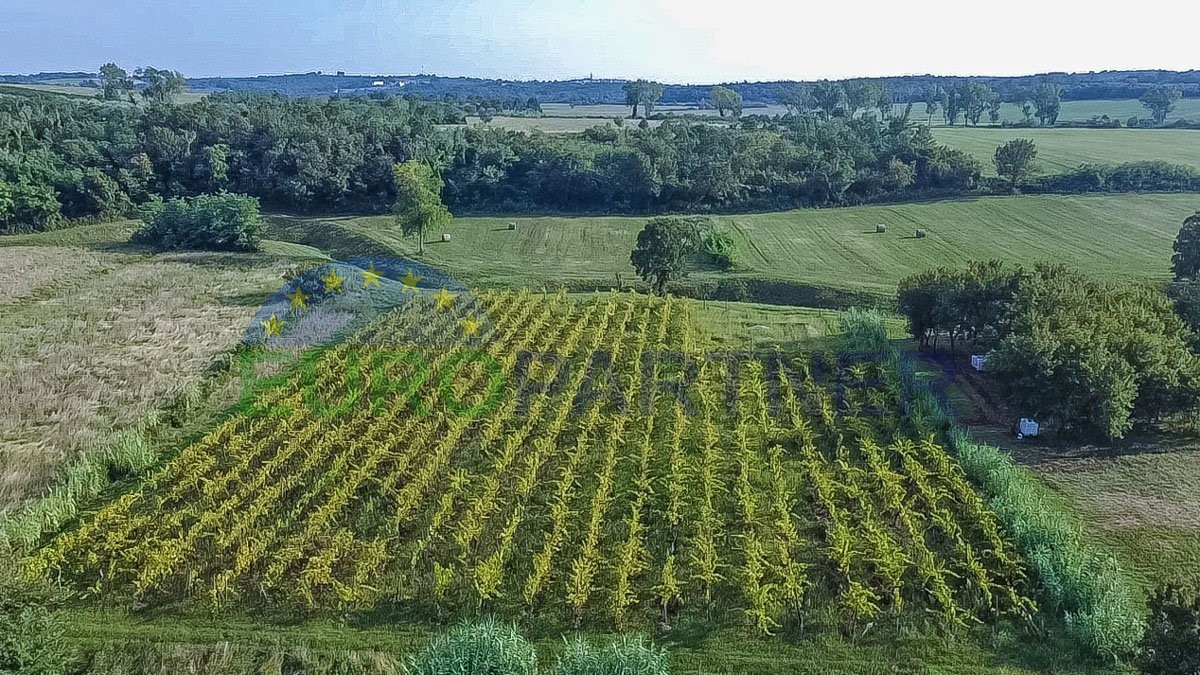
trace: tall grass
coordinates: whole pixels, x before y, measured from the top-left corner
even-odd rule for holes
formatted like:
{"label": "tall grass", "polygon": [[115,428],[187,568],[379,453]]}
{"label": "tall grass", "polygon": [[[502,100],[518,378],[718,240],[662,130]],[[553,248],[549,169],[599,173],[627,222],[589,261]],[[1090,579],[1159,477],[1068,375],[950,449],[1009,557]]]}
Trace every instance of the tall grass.
{"label": "tall grass", "polygon": [[159,422],[157,411],[152,411],[136,426],[113,434],[103,441],[98,451],[81,456],[64,471],[59,482],[51,487],[44,496],[31,500],[14,513],[0,516],[0,553],[25,553],[37,547],[45,535],[57,531],[65,524],[77,516],[81,507],[97,497],[116,480],[141,473],[156,463],[159,457],[154,446],[148,439],[148,434]]}
{"label": "tall grass", "polygon": [[908,416],[920,433],[941,435],[952,448],[969,481],[979,490],[1037,576],[1043,608],[1062,614],[1072,637],[1086,650],[1101,658],[1117,658],[1132,654],[1145,629],[1144,614],[1113,555],[1087,542],[1073,516],[1065,511],[1051,491],[1001,449],[974,442],[966,431],[958,427],[943,405],[923,381],[913,376],[910,363],[895,353]]}
{"label": "tall grass", "polygon": [[515,624],[503,622],[489,617],[473,622],[465,622],[435,638],[429,646],[408,660],[406,672],[416,675],[533,675],[537,672],[537,654],[535,649],[521,634]]}
{"label": "tall grass", "polygon": [[578,637],[568,642],[551,673],[555,675],[664,675],[668,674],[667,652],[642,638],[624,636],[603,647],[597,647],[583,639]]}
{"label": "tall grass", "polygon": [[874,354],[885,353],[889,345],[887,334],[887,321],[883,314],[876,310],[853,307],[841,314],[840,325],[839,347],[845,352],[856,354]]}
{"label": "tall grass", "polygon": [[1044,598],[1065,616],[1070,632],[1079,642],[1098,655],[1114,657],[1130,654],[1142,636],[1145,626],[1142,607],[1137,602],[1112,555],[1085,541],[1084,535],[1073,519],[1063,512],[1051,492],[1028,471],[1016,465],[1010,456],[997,448],[973,442],[965,432],[958,430],[951,437],[959,462],[970,480],[980,489],[1018,547],[1037,573]]}

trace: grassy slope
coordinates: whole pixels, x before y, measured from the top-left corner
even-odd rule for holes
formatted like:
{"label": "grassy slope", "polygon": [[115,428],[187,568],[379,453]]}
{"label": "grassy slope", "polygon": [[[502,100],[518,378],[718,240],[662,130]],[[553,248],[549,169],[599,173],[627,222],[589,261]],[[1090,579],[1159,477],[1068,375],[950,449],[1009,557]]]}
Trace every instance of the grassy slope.
{"label": "grassy slope", "polygon": [[935,139],[952,147],[960,149],[974,156],[983,164],[985,173],[995,175],[993,156],[996,148],[1011,139],[1024,138],[1033,140],[1038,150],[1038,167],[1042,173],[1051,174],[1075,168],[1084,163],[1115,163],[1146,160],[1161,160],[1200,168],[1200,131],[1189,130],[1101,129],[1014,129],[945,127],[933,129]]}
{"label": "grassy slope", "polygon": [[[1166,280],[1173,241],[1183,219],[1200,208],[1200,197],[1189,195],[1120,195],[1116,196],[1028,196],[716,217],[717,222],[732,228],[739,242],[740,264],[736,276],[771,279],[890,295],[902,277],[928,267],[992,258],[1025,263],[1046,260],[1068,263],[1096,275]],[[473,217],[456,219],[443,230],[452,234],[452,242],[428,244],[425,259],[469,281],[536,286],[566,282],[600,281],[612,284],[618,272],[626,284],[636,279],[628,257],[645,217]],[[388,217],[334,219],[337,226],[380,243],[401,255],[415,255],[416,240],[402,236]],[[889,225],[887,234],[873,233],[876,222]],[[929,230],[927,239],[913,238],[917,227]],[[505,229],[509,221],[517,222],[516,232]],[[719,278],[717,273],[707,272],[694,276]]]}

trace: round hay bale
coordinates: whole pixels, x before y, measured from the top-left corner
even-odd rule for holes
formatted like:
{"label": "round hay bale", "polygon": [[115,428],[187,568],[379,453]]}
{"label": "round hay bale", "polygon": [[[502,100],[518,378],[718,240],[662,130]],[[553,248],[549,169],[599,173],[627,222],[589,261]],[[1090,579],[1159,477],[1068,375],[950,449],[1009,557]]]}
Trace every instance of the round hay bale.
{"label": "round hay bale", "polygon": [[887,229],[886,224],[877,224],[875,227],[875,233],[886,233]]}
{"label": "round hay bale", "polygon": [[450,242],[451,240],[451,234],[447,233],[443,233],[441,236],[441,241],[444,242]]}
{"label": "round hay bale", "polygon": [[916,232],[916,238],[924,238],[928,235],[925,229],[917,229]]}
{"label": "round hay bale", "polygon": [[510,221],[507,225],[507,229],[511,231],[515,230],[516,228],[516,222],[514,222]]}

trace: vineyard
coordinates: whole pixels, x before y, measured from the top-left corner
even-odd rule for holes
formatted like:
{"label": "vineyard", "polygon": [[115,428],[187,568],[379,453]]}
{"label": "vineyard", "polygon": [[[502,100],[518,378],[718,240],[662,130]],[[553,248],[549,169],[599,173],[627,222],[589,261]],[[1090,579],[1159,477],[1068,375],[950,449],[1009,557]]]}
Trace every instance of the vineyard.
{"label": "vineyard", "polygon": [[[697,355],[688,302],[613,294],[586,301],[494,290],[440,313],[419,297],[383,316],[278,385],[258,392],[255,407],[230,418],[122,495],[103,505],[28,557],[26,571],[98,598],[210,607],[255,606],[304,611],[352,611],[392,606],[437,620],[484,611],[583,625],[645,627],[693,612],[768,634],[809,623],[827,623],[854,634],[884,620],[950,626],[1032,613],[1023,563],[957,465],[900,404],[898,374],[870,359],[813,370],[820,358]],[[528,354],[556,354],[529,364]]]}

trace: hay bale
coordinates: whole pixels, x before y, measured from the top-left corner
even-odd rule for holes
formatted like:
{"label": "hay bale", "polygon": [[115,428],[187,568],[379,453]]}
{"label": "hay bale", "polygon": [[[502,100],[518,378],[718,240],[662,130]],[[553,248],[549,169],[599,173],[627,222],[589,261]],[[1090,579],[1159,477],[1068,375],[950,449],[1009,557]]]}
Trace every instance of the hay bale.
{"label": "hay bale", "polygon": [[887,229],[886,224],[877,224],[875,227],[875,233],[886,233]]}
{"label": "hay bale", "polygon": [[441,236],[441,241],[447,243],[451,241],[451,234],[447,233],[443,233]]}
{"label": "hay bale", "polygon": [[508,230],[512,231],[516,229],[516,222],[514,222],[510,221],[507,226]]}
{"label": "hay bale", "polygon": [[916,232],[916,238],[924,238],[928,235],[925,229],[917,229]]}

